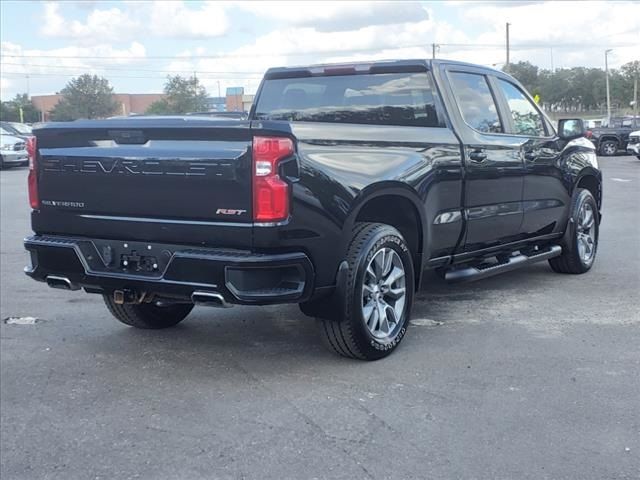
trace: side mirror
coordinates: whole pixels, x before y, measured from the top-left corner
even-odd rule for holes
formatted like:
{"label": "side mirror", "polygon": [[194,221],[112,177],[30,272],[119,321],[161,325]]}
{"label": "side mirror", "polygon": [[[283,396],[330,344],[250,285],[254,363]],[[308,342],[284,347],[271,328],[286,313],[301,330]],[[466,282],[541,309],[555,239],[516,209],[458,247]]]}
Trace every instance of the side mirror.
{"label": "side mirror", "polygon": [[582,119],[560,119],[558,122],[558,133],[559,137],[563,140],[570,140],[581,137],[585,136],[586,132]]}

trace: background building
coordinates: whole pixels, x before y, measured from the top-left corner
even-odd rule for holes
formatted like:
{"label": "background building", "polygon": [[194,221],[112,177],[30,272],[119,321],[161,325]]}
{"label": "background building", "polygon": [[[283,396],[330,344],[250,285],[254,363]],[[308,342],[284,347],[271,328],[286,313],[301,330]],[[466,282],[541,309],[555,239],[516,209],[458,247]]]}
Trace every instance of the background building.
{"label": "background building", "polygon": [[[116,115],[142,114],[149,108],[152,103],[163,98],[164,94],[114,94],[114,98],[117,103],[119,108],[113,113]],[[41,112],[41,120],[45,121],[49,120],[49,114],[52,109],[61,99],[63,95],[57,94],[52,95],[46,95],[32,96],[31,100],[36,109]]]}
{"label": "background building", "polygon": [[[207,97],[207,110],[211,112],[238,111],[249,111],[255,96],[244,94],[244,87],[231,87],[226,89],[226,97]],[[144,114],[152,103],[163,98],[165,94],[114,94],[114,98],[118,105],[118,109],[113,114],[117,115]],[[34,106],[41,114],[41,121],[48,121],[50,112],[61,99],[63,95],[57,94],[52,95],[37,95],[31,96],[31,100]]]}

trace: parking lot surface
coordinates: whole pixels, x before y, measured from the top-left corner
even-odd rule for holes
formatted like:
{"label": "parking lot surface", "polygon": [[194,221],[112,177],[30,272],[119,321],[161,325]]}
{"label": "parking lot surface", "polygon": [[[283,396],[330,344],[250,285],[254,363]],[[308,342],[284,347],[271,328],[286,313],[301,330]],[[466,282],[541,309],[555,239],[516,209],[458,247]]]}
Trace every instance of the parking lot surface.
{"label": "parking lot surface", "polygon": [[314,322],[301,314],[296,305],[225,310],[198,308],[179,327],[161,332],[129,329],[112,318],[98,296],[54,290],[28,279],[22,272],[26,258],[20,241],[30,232],[25,168],[1,171],[0,317],[35,317],[36,323],[0,325],[0,476],[4,479],[190,479],[209,478],[284,479],[337,478],[360,479],[640,479],[640,161],[630,155],[599,159],[604,173],[604,211],[598,255],[593,271],[581,276],[553,274],[546,262],[472,284],[450,286],[429,273],[416,301],[410,331],[397,352],[383,361],[367,363],[338,358],[321,347]]}

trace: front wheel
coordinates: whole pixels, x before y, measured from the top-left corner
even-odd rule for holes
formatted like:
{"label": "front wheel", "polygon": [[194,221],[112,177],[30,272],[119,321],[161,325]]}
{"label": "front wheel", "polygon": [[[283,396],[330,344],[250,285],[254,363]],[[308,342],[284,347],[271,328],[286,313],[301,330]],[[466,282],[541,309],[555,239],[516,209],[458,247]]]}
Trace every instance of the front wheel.
{"label": "front wheel", "polygon": [[614,156],[617,152],[618,148],[618,144],[616,141],[612,140],[605,140],[607,141],[603,141],[600,145],[600,155],[605,156]]}
{"label": "front wheel", "polygon": [[174,304],[164,305],[160,303],[120,304],[115,303],[112,296],[104,294],[103,296],[106,306],[114,317],[120,322],[133,327],[143,329],[160,329],[172,327],[180,322],[190,313],[194,306],[193,304]]}
{"label": "front wheel", "polygon": [[596,257],[599,232],[599,215],[596,201],[590,191],[585,189],[577,189],[572,200],[572,209],[563,246],[563,252],[560,256],[550,259],[549,263],[553,270],[559,273],[581,274],[591,269]]}
{"label": "front wheel", "polygon": [[344,296],[344,303],[333,319],[318,319],[320,330],[328,347],[342,356],[365,360],[376,360],[387,356],[396,349],[403,338],[408,326],[414,291],[414,276],[412,256],[402,235],[392,226],[376,223],[360,223],[355,226],[352,240],[348,250],[347,260],[349,269]]}

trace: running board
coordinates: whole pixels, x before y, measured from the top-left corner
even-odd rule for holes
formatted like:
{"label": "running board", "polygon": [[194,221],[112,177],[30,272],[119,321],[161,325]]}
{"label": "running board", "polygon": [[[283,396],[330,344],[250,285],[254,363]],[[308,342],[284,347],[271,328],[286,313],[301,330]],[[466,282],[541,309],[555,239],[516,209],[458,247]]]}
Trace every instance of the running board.
{"label": "running board", "polygon": [[522,253],[511,257],[498,264],[485,264],[473,267],[469,266],[451,269],[445,273],[445,280],[450,283],[457,283],[478,280],[502,273],[514,270],[521,267],[541,261],[550,259],[559,256],[562,252],[562,248],[556,244],[546,249],[534,252],[530,255],[526,255]]}

